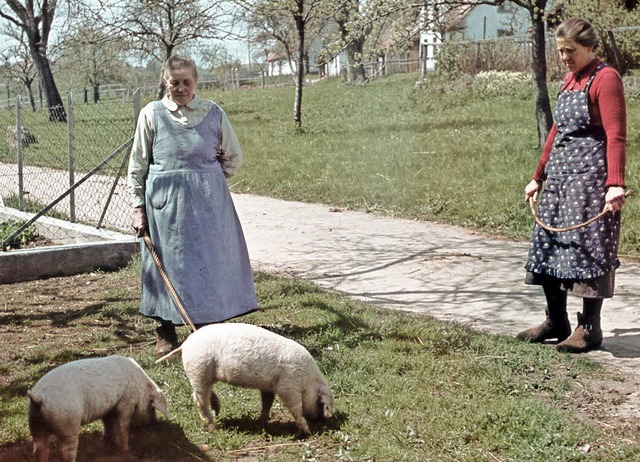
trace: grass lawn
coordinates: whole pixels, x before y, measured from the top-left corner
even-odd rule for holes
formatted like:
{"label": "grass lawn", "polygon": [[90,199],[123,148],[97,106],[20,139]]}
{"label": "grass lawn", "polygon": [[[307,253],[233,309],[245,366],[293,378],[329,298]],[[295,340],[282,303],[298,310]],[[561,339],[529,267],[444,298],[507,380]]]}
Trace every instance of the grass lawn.
{"label": "grass lawn", "polygon": [[[171,420],[161,419],[156,427],[136,432],[132,441],[133,461],[347,461],[380,462],[411,461],[458,462],[493,461],[640,461],[639,419],[627,419],[617,411],[639,387],[630,377],[602,368],[578,356],[559,354],[547,346],[525,344],[507,336],[491,336],[451,323],[380,309],[321,289],[304,281],[256,273],[260,311],[240,319],[269,328],[304,345],[317,360],[336,397],[336,416],[315,426],[309,439],[296,439],[293,419],[277,400],[268,427],[258,426],[259,393],[223,385],[215,386],[222,406],[216,429],[203,429],[190,397],[191,391],[178,359],[155,365],[153,353],[153,323],[138,315],[140,269],[137,260],[124,270],[0,286],[0,461],[28,460],[30,446],[26,415],[26,391],[49,369],[75,359],[118,353],[135,358],[169,396]],[[533,223],[521,193],[538,160],[532,101],[521,97],[482,98],[465,89],[448,94],[439,86],[414,89],[415,76],[398,76],[363,86],[344,86],[330,79],[305,88],[302,130],[293,125],[293,89],[287,88],[204,94],[219,102],[230,116],[246,153],[246,163],[230,184],[234,191],[326,204],[389,215],[459,224],[515,238],[527,238]],[[123,456],[104,451],[100,437],[101,424],[95,423],[82,430],[79,461],[118,462]],[[637,206],[632,198],[624,214],[622,248],[628,255],[637,255],[640,243],[636,236]],[[637,189],[637,104],[630,101],[629,186]]]}
{"label": "grass lawn", "polygon": [[[277,399],[267,428],[258,426],[259,392],[220,384],[215,387],[222,406],[216,429],[203,428],[190,397],[191,391],[178,358],[156,365],[153,350],[153,323],[137,314],[139,264],[135,262],[124,270],[0,286],[0,298],[6,301],[0,314],[0,333],[3,347],[0,353],[0,460],[27,460],[30,446],[26,415],[26,391],[50,368],[74,359],[119,353],[136,359],[169,397],[171,420],[162,419],[155,427],[133,433],[132,460],[157,461],[257,461],[491,461],[605,461],[640,460],[640,448],[634,423],[616,416],[616,405],[623,404],[630,389],[639,386],[620,374],[605,370],[577,356],[559,354],[547,346],[525,344],[507,336],[491,336],[454,324],[380,309],[324,291],[305,281],[256,274],[260,311],[242,318],[298,341],[316,358],[336,397],[334,418],[313,426],[309,439],[297,439],[294,421]],[[100,437],[101,423],[85,426],[80,441],[80,460],[121,461],[120,455],[104,451]]]}

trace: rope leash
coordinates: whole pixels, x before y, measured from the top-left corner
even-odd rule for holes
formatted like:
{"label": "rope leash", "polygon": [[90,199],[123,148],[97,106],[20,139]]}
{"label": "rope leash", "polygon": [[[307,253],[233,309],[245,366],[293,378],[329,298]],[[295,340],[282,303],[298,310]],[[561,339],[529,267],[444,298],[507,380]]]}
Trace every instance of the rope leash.
{"label": "rope leash", "polygon": [[146,229],[143,238],[146,245],[149,250],[163,280],[167,289],[172,297],[176,305],[184,323],[190,327],[192,333],[196,331],[195,327],[187,313],[174,287],[165,271],[161,261],[157,253],[147,230]]}
{"label": "rope leash", "polygon": [[[563,228],[555,228],[545,224],[538,216],[533,197],[529,197],[529,203],[532,214],[537,224],[542,228],[550,232],[554,232],[558,233],[572,231],[586,226],[594,222],[610,212],[605,205],[604,209],[600,213],[588,220],[582,223]],[[629,197],[633,194],[633,190],[628,190],[630,191],[625,192],[625,197]]]}

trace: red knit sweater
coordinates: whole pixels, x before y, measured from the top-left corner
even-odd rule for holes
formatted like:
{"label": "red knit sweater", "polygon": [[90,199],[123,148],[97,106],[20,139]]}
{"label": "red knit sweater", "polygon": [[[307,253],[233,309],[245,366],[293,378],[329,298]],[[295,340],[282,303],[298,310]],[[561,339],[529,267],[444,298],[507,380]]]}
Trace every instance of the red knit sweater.
{"label": "red knit sweater", "polygon": [[[589,106],[590,116],[593,124],[603,128],[606,138],[607,177],[606,186],[616,186],[625,187],[626,139],[626,107],[623,84],[620,75],[613,67],[605,67],[599,71],[593,81],[589,91]],[[585,89],[590,76],[593,71],[602,61],[597,57],[578,74],[568,73],[560,90],[571,89]],[[544,181],[546,177],[544,170],[550,154],[557,131],[554,123],[548,137],[537,168],[533,176],[535,180]]]}

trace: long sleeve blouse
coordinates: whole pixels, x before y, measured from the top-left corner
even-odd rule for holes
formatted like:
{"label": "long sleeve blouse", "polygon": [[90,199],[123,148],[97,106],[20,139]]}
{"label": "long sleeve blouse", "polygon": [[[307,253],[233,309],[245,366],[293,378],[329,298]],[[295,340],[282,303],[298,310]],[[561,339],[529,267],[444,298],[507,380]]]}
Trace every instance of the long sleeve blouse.
{"label": "long sleeve blouse", "polygon": [[[605,67],[598,72],[589,89],[589,113],[593,124],[602,128],[606,136],[607,177],[606,186],[614,186],[625,187],[626,139],[626,105],[622,80],[618,72],[613,67]],[[561,90],[584,90],[592,73],[602,60],[597,57],[578,73],[568,73],[565,77]],[[546,180],[545,167],[552,149],[557,132],[556,125],[554,123],[546,141],[543,152],[533,178],[538,181]]]}
{"label": "long sleeve blouse", "polygon": [[[128,170],[128,189],[132,207],[139,207],[145,205],[145,182],[152,153],[155,131],[152,102],[141,109],[135,132]],[[243,153],[236,135],[225,112],[221,110],[222,114],[221,125],[222,138],[218,157],[224,173],[227,178],[233,176],[243,162]],[[181,126],[190,128],[198,125],[206,116],[215,104],[214,102],[195,95],[193,99],[185,106],[179,106],[166,96],[160,101],[169,112],[172,119]]]}

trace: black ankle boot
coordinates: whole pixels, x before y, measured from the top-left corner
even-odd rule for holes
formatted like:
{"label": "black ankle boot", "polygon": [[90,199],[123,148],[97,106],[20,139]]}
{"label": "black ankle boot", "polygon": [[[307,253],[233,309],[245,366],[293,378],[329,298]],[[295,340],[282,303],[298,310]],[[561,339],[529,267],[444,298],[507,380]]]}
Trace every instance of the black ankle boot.
{"label": "black ankle boot", "polygon": [[561,289],[559,283],[551,283],[542,285],[547,303],[547,307],[545,311],[546,317],[541,325],[527,329],[517,334],[517,339],[528,341],[534,343],[541,343],[547,340],[557,339],[559,343],[571,335],[571,325],[568,318],[567,309],[567,292]]}
{"label": "black ankle boot", "polygon": [[164,356],[179,346],[175,327],[172,323],[163,321],[156,329],[157,338],[154,351],[157,356]]}
{"label": "black ankle boot", "polygon": [[566,310],[563,315],[551,317],[549,309],[545,309],[546,318],[539,326],[533,327],[520,332],[516,336],[516,338],[534,343],[541,343],[547,340],[557,339],[560,343],[561,342],[571,335],[571,327]]}
{"label": "black ankle boot", "polygon": [[578,325],[571,336],[564,341],[556,345],[556,349],[561,352],[578,353],[584,353],[598,348],[602,345],[603,336],[601,328],[600,315],[603,299],[584,299],[583,313],[577,313],[578,321]]}

